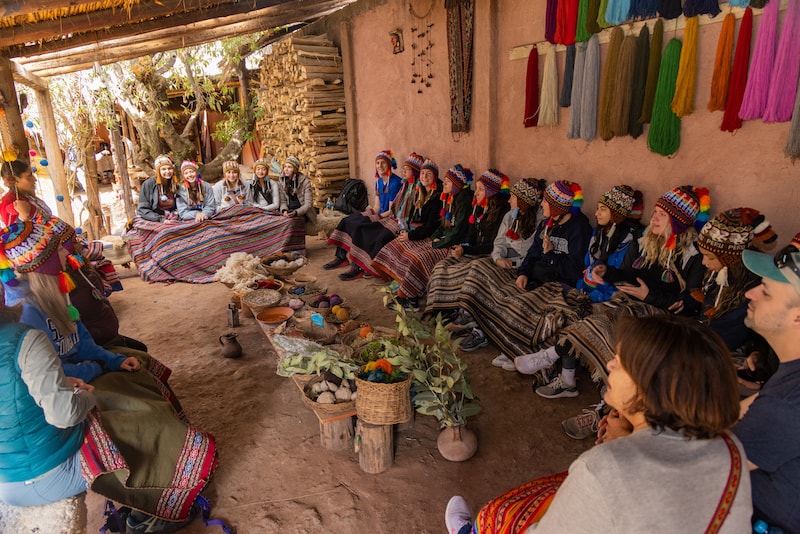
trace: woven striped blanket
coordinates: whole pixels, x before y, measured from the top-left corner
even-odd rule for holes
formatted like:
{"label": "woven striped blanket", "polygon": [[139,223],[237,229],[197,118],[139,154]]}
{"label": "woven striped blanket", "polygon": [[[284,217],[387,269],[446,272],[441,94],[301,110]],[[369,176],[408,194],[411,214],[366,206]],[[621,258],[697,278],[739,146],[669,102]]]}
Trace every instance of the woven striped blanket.
{"label": "woven striped blanket", "polygon": [[152,282],[167,282],[178,281],[194,283],[211,283],[215,273],[233,252],[246,252],[261,257],[282,252],[305,250],[305,232],[302,218],[286,218],[267,214],[259,209],[241,206],[233,206],[202,222],[189,221],[172,223],[158,223],[137,218],[130,233],[131,237],[129,244],[131,255],[143,279]]}

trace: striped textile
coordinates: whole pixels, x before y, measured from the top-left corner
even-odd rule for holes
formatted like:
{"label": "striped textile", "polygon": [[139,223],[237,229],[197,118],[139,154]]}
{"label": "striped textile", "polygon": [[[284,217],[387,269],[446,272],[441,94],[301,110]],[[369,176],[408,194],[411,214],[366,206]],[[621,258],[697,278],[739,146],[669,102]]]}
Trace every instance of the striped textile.
{"label": "striped textile", "polygon": [[437,262],[447,257],[451,248],[434,249],[430,238],[417,241],[403,241],[396,239],[387,244],[377,255],[372,263],[372,269],[385,273],[395,280],[400,284],[399,292],[408,297],[418,297],[425,293],[429,278]]}
{"label": "striped textile", "polygon": [[591,302],[586,294],[575,289],[564,290],[564,286],[557,282],[546,283],[532,291],[522,291],[514,285],[517,276],[515,271],[498,267],[490,257],[473,261],[471,270],[464,280],[461,293],[461,306],[470,312],[484,333],[509,357],[515,357],[554,345],[562,329],[587,315],[591,312]]}
{"label": "striped textile", "polygon": [[567,471],[543,477],[513,489],[492,500],[480,510],[473,526],[473,533],[478,534],[523,534],[529,526],[540,521],[545,514],[558,490],[568,475]]}
{"label": "striped textile", "polygon": [[463,256],[460,258],[448,257],[436,264],[428,284],[428,293],[426,297],[425,313],[455,309],[460,307],[461,292],[464,281],[472,267],[472,262],[480,258],[473,256]]}
{"label": "striped textile", "polygon": [[666,312],[661,309],[637,300],[631,299],[618,291],[610,301],[594,304],[592,314],[585,318],[568,326],[562,333],[559,339],[560,344],[571,343],[570,352],[576,355],[590,370],[594,381],[602,380],[606,384],[608,379],[607,363],[615,357],[616,350],[613,337],[615,324],[618,319],[626,315],[641,317],[649,316]]}
{"label": "striped textile", "polygon": [[[341,247],[349,253],[351,261],[373,276],[380,276],[380,273],[375,271],[371,265],[373,260],[369,250],[365,250],[365,246],[371,249],[380,248],[385,244],[394,239],[395,233],[399,228],[397,221],[392,217],[378,219],[376,215],[371,215],[368,220],[362,220],[361,224],[356,227],[349,225],[345,228],[341,223],[328,239],[328,243]],[[352,215],[344,219],[349,219]]]}
{"label": "striped textile", "polygon": [[191,221],[168,223],[151,222],[140,218],[135,219],[129,243],[131,255],[143,279],[152,282],[167,282],[178,281],[194,283],[211,283],[215,273],[233,252],[245,252],[258,256],[265,256],[287,251],[305,250],[305,231],[303,218],[287,218],[268,214],[256,208],[240,206],[233,206],[202,222]]}

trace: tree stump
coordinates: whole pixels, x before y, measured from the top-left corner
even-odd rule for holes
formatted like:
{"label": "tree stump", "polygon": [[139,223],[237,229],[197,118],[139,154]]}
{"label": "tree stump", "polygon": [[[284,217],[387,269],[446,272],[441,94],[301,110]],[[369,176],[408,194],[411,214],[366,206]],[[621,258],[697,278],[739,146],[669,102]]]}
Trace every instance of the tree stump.
{"label": "tree stump", "polygon": [[365,472],[373,474],[381,473],[389,468],[393,462],[394,445],[393,438],[393,425],[374,425],[366,423],[359,419],[357,424],[356,443],[356,451],[359,456],[359,465]]}
{"label": "tree stump", "polygon": [[352,415],[344,418],[328,422],[324,422],[320,421],[320,433],[321,445],[325,448],[331,450],[342,450],[348,448],[354,435],[354,428]]}

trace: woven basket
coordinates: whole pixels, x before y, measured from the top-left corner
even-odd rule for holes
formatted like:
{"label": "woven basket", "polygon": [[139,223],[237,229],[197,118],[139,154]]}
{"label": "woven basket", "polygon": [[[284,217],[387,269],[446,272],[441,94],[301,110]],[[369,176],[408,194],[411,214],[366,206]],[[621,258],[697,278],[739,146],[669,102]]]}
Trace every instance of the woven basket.
{"label": "woven basket", "polygon": [[323,327],[314,326],[310,317],[313,312],[306,311],[295,314],[295,326],[303,333],[303,337],[324,345],[334,343],[338,331],[335,325],[325,322]]}
{"label": "woven basket", "polygon": [[351,401],[341,402],[334,404],[321,404],[314,401],[307,396],[313,384],[323,381],[323,376],[316,376],[304,383],[302,399],[304,403],[310,408],[321,414],[325,414],[330,416],[342,414],[343,415],[351,413],[357,409],[356,401]]}
{"label": "woven basket", "polygon": [[[389,425],[407,422],[410,418],[412,411],[410,395],[411,377],[410,372],[404,381],[388,384],[365,381],[355,376],[358,394],[355,402],[358,418],[367,423],[377,425]],[[363,372],[363,368],[356,373]]]}
{"label": "woven basket", "polygon": [[287,277],[291,275],[296,271],[309,263],[308,257],[302,257],[303,261],[300,266],[292,267],[275,267],[269,264],[282,258],[287,261],[291,261],[291,255],[288,257],[284,254],[270,256],[262,259],[262,265],[265,270],[274,276]]}
{"label": "woven basket", "polygon": [[270,289],[257,289],[244,294],[241,299],[243,304],[244,304],[250,309],[254,316],[267,309],[278,305],[282,296],[278,290]]}
{"label": "woven basket", "polygon": [[360,315],[360,311],[358,308],[350,306],[344,306],[348,310],[349,316],[347,319],[339,319],[328,309],[327,313],[324,316],[325,320],[331,323],[336,324],[342,324],[347,321],[352,319],[356,319]]}

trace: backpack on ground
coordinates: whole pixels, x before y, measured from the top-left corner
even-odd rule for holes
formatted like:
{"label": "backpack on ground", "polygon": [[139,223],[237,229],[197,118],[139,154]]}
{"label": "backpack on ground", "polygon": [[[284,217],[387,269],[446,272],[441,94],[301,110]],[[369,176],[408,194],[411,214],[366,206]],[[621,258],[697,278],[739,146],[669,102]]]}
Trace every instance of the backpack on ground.
{"label": "backpack on ground", "polygon": [[334,204],[334,208],[342,213],[349,214],[363,211],[368,206],[368,191],[363,181],[359,179],[348,178],[343,185],[339,195],[336,199]]}

